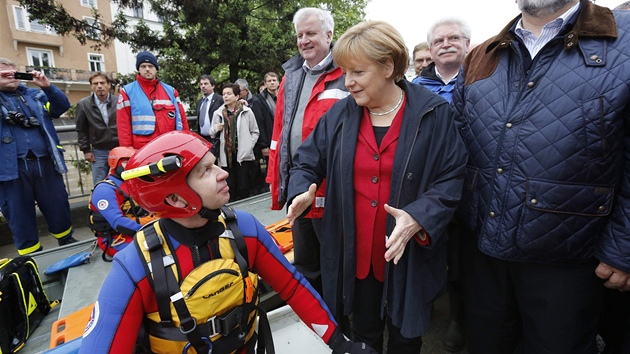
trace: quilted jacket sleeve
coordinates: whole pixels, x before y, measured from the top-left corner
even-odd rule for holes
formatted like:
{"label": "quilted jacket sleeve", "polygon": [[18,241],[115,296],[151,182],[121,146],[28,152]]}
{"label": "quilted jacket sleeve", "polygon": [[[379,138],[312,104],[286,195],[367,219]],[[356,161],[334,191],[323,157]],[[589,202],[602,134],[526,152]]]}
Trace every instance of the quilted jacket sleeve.
{"label": "quilted jacket sleeve", "polygon": [[611,220],[601,238],[596,251],[596,257],[601,261],[611,266],[624,271],[630,273],[630,173],[630,128],[627,128],[624,140],[624,168],[621,188],[611,216]]}

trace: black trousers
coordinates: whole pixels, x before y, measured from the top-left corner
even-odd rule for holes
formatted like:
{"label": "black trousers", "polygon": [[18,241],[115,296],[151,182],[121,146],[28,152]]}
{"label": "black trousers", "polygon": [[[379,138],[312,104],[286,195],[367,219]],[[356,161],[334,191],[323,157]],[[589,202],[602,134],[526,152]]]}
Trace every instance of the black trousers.
{"label": "black trousers", "polygon": [[465,251],[463,239],[470,236],[469,234],[464,232],[464,228],[459,224],[452,220],[447,227],[447,232],[449,237],[447,247],[447,254],[448,276],[447,289],[449,297],[449,316],[451,321],[458,322],[463,325],[464,319],[464,305],[463,282],[463,254]]}
{"label": "black trousers", "polygon": [[353,303],[352,322],[352,328],[353,338],[355,342],[364,342],[374,349],[379,353],[383,353],[383,347],[384,341],[383,337],[385,326],[387,324],[388,337],[387,350],[388,354],[417,354],[421,352],[422,342],[422,337],[410,338],[403,337],[399,328],[393,325],[390,318],[383,320],[380,315],[381,311],[381,300],[383,292],[383,283],[377,280],[371,271],[366,279],[356,279],[355,284],[355,291]]}
{"label": "black trousers", "polygon": [[600,321],[599,329],[599,333],[604,341],[605,347],[602,354],[626,354],[630,353],[630,292],[621,292],[615,289],[606,289],[605,292],[604,308],[602,317]]}
{"label": "black trousers", "polygon": [[228,185],[230,188],[230,201],[240,200],[249,197],[253,182],[253,176],[255,172],[256,165],[256,161],[243,161],[239,164],[236,160],[236,153],[233,158],[233,159],[231,168],[223,167],[229,174],[227,181]]}
{"label": "black trousers", "polygon": [[598,321],[602,309],[604,292],[603,281],[593,273],[598,263],[595,259],[585,264],[573,265],[551,265],[506,261],[500,260],[481,253],[477,247],[470,247],[465,260],[464,277],[468,351],[472,354],[482,353],[487,354],[523,353],[530,354],[576,354],[580,353],[597,354],[596,338]]}
{"label": "black trousers", "polygon": [[321,295],[322,291],[320,248],[319,235],[321,231],[321,218],[297,218],[292,227],[292,232],[294,247],[294,265],[297,269],[309,282],[314,289]]}

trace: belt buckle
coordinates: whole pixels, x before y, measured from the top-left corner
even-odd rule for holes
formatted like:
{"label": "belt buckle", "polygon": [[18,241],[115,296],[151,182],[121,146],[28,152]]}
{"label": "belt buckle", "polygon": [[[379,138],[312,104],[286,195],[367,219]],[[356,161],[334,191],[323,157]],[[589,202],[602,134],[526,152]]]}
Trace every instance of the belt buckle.
{"label": "belt buckle", "polygon": [[217,329],[217,326],[215,321],[217,318],[217,316],[215,315],[207,320],[206,322],[210,324],[211,330],[212,332],[209,334],[208,335],[209,338],[212,338],[220,334]]}

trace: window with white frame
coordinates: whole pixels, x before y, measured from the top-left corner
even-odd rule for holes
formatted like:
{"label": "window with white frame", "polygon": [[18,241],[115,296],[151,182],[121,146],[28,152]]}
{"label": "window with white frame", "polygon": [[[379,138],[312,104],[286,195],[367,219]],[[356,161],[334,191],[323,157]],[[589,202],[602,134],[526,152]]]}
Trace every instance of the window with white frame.
{"label": "window with white frame", "polygon": [[53,55],[52,51],[43,49],[33,48],[27,48],[28,57],[28,61],[29,65],[39,68],[44,67],[53,67],[54,65],[53,59]]}
{"label": "window with white frame", "polygon": [[132,8],[133,12],[133,17],[140,18],[144,18],[143,11],[143,3],[141,2],[140,1],[137,5]]}
{"label": "window with white frame", "polygon": [[43,49],[35,48],[31,48],[27,47],[28,64],[36,70],[41,71],[50,79],[56,78],[56,71],[54,68],[54,60],[52,51]]}
{"label": "window with white frame", "polygon": [[105,71],[104,58],[105,57],[101,54],[88,53],[89,69],[90,71],[94,72],[98,71],[103,72]]}
{"label": "window with white frame", "polygon": [[95,20],[94,18],[88,17],[83,17],[83,20],[87,23],[85,28],[87,37],[92,40],[99,40],[100,38],[100,30],[99,25]]}
{"label": "window with white frame", "polygon": [[23,7],[17,6],[13,6],[13,10],[16,27],[16,29],[25,31],[29,31],[48,34],[56,34],[56,32],[49,26],[40,23],[36,20],[31,20],[28,11]]}
{"label": "window with white frame", "polygon": [[81,1],[81,5],[85,7],[90,7],[97,8],[97,0],[79,0]]}

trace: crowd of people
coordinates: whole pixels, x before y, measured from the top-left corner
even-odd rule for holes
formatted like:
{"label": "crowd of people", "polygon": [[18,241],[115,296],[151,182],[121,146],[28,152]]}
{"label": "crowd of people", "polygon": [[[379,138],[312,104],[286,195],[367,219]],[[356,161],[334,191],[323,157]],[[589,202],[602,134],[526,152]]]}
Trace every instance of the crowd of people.
{"label": "crowd of people", "polygon": [[[238,339],[208,340],[207,326],[192,326],[187,321],[215,320],[213,309],[199,312],[174,296],[195,274],[194,270],[219,258],[236,259],[244,280],[254,271],[266,279],[335,353],[419,353],[431,319],[433,302],[446,291],[449,298],[449,324],[441,343],[448,352],[493,353],[630,353],[630,37],[630,1],[611,10],[586,0],[516,0],[520,13],[498,34],[471,48],[472,29],[461,18],[441,18],[431,23],[426,41],[414,46],[411,56],[396,26],[380,21],[364,21],[350,28],[334,42],[334,20],[329,12],[315,8],[298,9],[293,18],[298,53],[282,65],[283,76],[269,71],[256,88],[242,78],[219,88],[210,74],[198,78],[202,98],[196,103],[197,131],[192,134],[177,90],[158,79],[159,62],[151,52],[137,54],[137,78],[115,96],[108,76],[98,72],[89,79],[93,93],[77,103],[76,120],[79,147],[91,165],[95,188],[91,209],[109,222],[102,248],[109,249],[117,236],[130,245],[136,232],[136,246],[112,251],[114,266],[99,295],[98,309],[86,330],[82,352],[131,350],[145,323],[147,351],[186,349],[253,352],[252,323],[240,322]],[[34,224],[36,200],[60,246],[74,241],[62,174],[66,172],[61,147],[51,122],[69,108],[68,99],[39,72],[33,72],[33,83],[42,89],[29,89],[14,78],[15,64],[0,57],[0,126],[2,130],[0,189],[2,213],[7,218],[20,255],[42,250]],[[286,209],[294,240],[294,263],[287,263],[255,217],[239,211],[236,224],[223,204],[266,191],[271,192],[271,209]],[[170,156],[179,157],[177,169],[125,178],[123,173],[162,163]],[[170,280],[171,271],[147,271],[146,263],[176,253],[172,272],[181,280]],[[130,214],[128,201],[135,203],[135,222],[120,222]],[[187,335],[159,328],[166,319]],[[416,73],[410,81],[404,78],[411,61]],[[234,308],[250,312],[251,298]],[[138,212],[162,217],[139,220]],[[226,229],[235,237],[224,241]]]}

